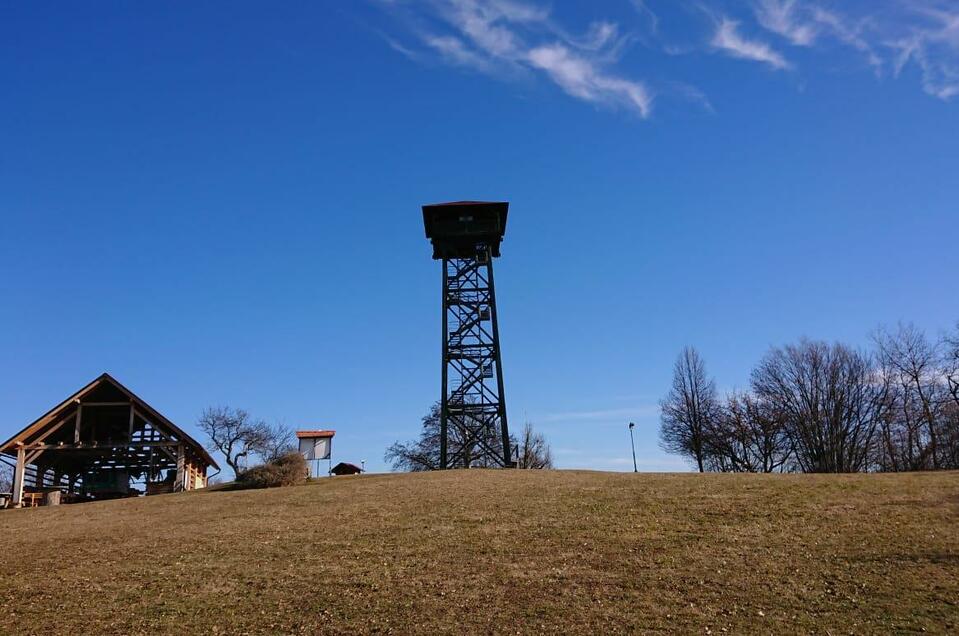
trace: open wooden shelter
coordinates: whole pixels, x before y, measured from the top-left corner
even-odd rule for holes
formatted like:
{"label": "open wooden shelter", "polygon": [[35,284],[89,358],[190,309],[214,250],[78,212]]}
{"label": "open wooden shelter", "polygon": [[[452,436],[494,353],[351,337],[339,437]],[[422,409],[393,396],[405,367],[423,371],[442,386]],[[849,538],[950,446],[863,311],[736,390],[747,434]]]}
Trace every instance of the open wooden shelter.
{"label": "open wooden shelter", "polygon": [[206,487],[208,467],[219,468],[203,446],[108,374],[104,373],[5,442],[0,447],[0,455],[15,459],[12,506],[34,505],[50,493],[60,493],[64,502],[72,502],[191,490]]}

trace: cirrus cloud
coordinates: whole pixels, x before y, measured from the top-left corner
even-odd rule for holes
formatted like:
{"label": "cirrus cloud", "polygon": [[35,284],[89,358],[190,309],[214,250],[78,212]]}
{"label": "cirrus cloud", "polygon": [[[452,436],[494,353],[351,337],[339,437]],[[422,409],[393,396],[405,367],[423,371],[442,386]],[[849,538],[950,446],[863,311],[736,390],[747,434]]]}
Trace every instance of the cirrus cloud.
{"label": "cirrus cloud", "polygon": [[712,40],[712,46],[731,56],[747,60],[762,62],[778,70],[787,69],[791,66],[782,55],[765,42],[745,38],[738,31],[739,22],[726,18],[721,18],[718,24]]}
{"label": "cirrus cloud", "polygon": [[[376,30],[394,50],[421,64],[434,60],[508,81],[537,78],[547,79],[570,98],[647,118],[660,98],[665,96],[696,102],[711,112],[709,98],[694,85],[702,79],[694,76],[707,52],[754,63],[776,71],[794,71],[780,76],[801,85],[809,73],[870,70],[879,80],[915,76],[926,93],[946,102],[959,96],[959,9],[954,0],[874,0],[860,3],[841,3],[836,0],[750,0],[733,6],[721,0],[619,0],[619,4],[600,5],[599,11],[618,11],[619,20],[595,14],[571,27],[556,17],[551,7],[536,0],[370,0],[394,18],[399,29]],[[651,63],[658,58],[660,62],[683,55],[694,61],[682,68],[693,77],[662,77],[663,70],[676,65]],[[643,58],[643,78],[637,77],[636,57]],[[680,41],[669,37],[681,33]]]}
{"label": "cirrus cloud", "polygon": [[491,75],[510,77],[526,72],[542,73],[568,95],[594,104],[626,110],[645,118],[651,114],[654,96],[644,81],[610,70],[620,57],[630,38],[620,36],[618,24],[602,20],[587,24],[581,35],[574,35],[556,23],[548,9],[535,4],[513,0],[433,0],[419,3],[386,2],[386,6],[394,11],[407,11],[407,23],[421,44],[435,51],[447,62]]}

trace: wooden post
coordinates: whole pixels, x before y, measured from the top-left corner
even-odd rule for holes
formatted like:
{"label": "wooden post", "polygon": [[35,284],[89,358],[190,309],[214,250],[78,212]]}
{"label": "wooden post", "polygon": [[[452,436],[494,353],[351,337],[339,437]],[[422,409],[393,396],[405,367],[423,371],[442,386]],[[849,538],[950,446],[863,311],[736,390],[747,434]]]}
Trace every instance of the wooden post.
{"label": "wooden post", "polygon": [[132,401],[130,405],[129,424],[129,441],[132,442],[133,440],[134,428],[135,414],[135,410]]}
{"label": "wooden post", "polygon": [[24,478],[26,463],[26,450],[22,447],[17,450],[17,462],[14,474],[12,500],[13,507],[22,507],[22,500],[24,484]]}
{"label": "wooden post", "polygon": [[183,444],[179,444],[177,447],[177,468],[176,479],[174,485],[174,492],[178,492],[184,490],[185,478],[185,448]]}
{"label": "wooden post", "polygon": [[82,404],[78,402],[77,405],[77,411],[75,420],[74,443],[75,444],[79,443],[80,437],[80,431],[82,410]]}

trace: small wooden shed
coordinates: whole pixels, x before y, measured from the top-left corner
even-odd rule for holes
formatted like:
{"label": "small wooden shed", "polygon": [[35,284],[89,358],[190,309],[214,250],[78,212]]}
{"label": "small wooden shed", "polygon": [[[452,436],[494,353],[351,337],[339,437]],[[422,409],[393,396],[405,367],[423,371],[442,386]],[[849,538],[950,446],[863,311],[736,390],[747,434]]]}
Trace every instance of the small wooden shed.
{"label": "small wooden shed", "polygon": [[362,468],[359,467],[354,464],[345,462],[340,462],[331,469],[332,474],[337,476],[354,475],[359,474],[363,472]]}
{"label": "small wooden shed", "polygon": [[72,502],[197,489],[206,487],[208,467],[219,467],[202,445],[108,374],[104,373],[0,445],[0,454],[15,460],[14,481],[11,506],[35,505],[50,491],[61,492],[63,502]]}

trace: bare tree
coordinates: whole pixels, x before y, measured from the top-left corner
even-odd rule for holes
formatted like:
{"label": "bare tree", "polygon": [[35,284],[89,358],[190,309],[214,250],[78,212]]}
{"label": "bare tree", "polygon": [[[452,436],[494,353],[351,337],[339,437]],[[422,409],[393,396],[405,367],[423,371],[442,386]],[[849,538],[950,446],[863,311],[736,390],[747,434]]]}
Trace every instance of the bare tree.
{"label": "bare tree", "polygon": [[770,350],[752,373],[753,392],[759,399],[774,405],[781,416],[794,450],[797,464],[803,472],[852,472],[866,470],[869,466],[877,429],[888,407],[888,380],[882,377],[869,357],[844,345],[803,340],[798,344]]}
{"label": "bare tree", "polygon": [[940,444],[942,468],[955,469],[959,468],[959,323],[958,321],[953,332],[944,336],[941,342],[941,374],[944,378],[948,397],[947,404],[943,408],[942,416],[943,424]]}
{"label": "bare tree", "polygon": [[705,471],[708,448],[705,436],[720,411],[714,382],[707,376],[703,360],[695,349],[686,346],[675,364],[671,390],[661,402],[661,415],[660,442],[663,449],[668,452],[685,456],[694,461],[700,473]]}
{"label": "bare tree", "polygon": [[13,478],[14,474],[13,469],[10,465],[0,463],[0,493],[10,493],[13,489]]}
{"label": "bare tree", "polygon": [[859,352],[845,345],[803,340],[797,344],[771,350],[751,373],[752,392],[728,396],[723,406],[718,404],[712,382],[707,378],[702,361],[693,349],[685,349],[675,365],[672,388],[662,403],[661,445],[665,450],[690,457],[701,471],[763,471],[846,472],[870,470],[893,471],[959,469],[959,322],[953,331],[934,341],[912,325],[899,325],[895,331],[881,329],[873,334],[874,353]]}
{"label": "bare tree", "polygon": [[[384,460],[392,466],[393,470],[413,472],[435,470],[441,469],[441,421],[440,404],[436,403],[431,406],[430,410],[422,419],[422,428],[419,438],[405,443],[397,441],[386,450]],[[451,448],[461,448],[466,446],[465,452],[458,456],[458,460],[450,468],[493,467],[498,465],[487,453],[475,454],[469,450],[479,445],[477,440],[465,440],[456,426],[449,429],[450,437],[449,443]],[[489,429],[485,431],[483,441],[486,446],[498,452],[503,448],[499,431]],[[516,440],[511,437],[511,443],[515,448]]]}
{"label": "bare tree", "polygon": [[956,407],[959,408],[959,322],[957,322],[954,333],[948,335],[943,338],[943,367],[949,393]]}
{"label": "bare tree", "polygon": [[783,419],[773,404],[762,401],[747,393],[733,393],[727,397],[726,404],[718,417],[714,418],[706,432],[706,462],[709,469],[725,472],[760,472],[767,473],[786,470],[791,460],[792,446],[786,431]]}
{"label": "bare tree", "polygon": [[523,469],[549,469],[553,468],[552,456],[550,447],[542,433],[536,432],[530,422],[526,422],[519,437],[519,442],[515,444],[517,467]]}
{"label": "bare tree", "polygon": [[950,401],[943,409],[939,441],[940,459],[940,465],[941,469],[954,470],[959,469],[959,404]]}
{"label": "bare tree", "polygon": [[271,426],[264,427],[264,438],[260,449],[258,449],[258,453],[265,463],[272,463],[287,454],[298,450],[295,431],[284,423],[278,422]]}
{"label": "bare tree", "polygon": [[[915,470],[940,468],[939,436],[942,425],[942,410],[948,398],[945,374],[943,370],[942,343],[931,343],[922,332],[912,325],[900,325],[894,334],[881,329],[874,336],[882,371],[891,383],[892,408],[883,432],[885,449],[895,464],[902,462],[905,469]],[[895,436],[900,446],[895,449],[890,443]]]}
{"label": "bare tree", "polygon": [[384,455],[384,460],[392,466],[393,470],[411,472],[427,471],[440,469],[440,404],[432,405],[429,412],[422,419],[422,430],[419,438],[405,443],[397,441],[388,447]]}
{"label": "bare tree", "polygon": [[237,476],[243,470],[242,465],[244,459],[251,454],[264,453],[269,435],[269,428],[264,422],[252,419],[246,411],[225,407],[210,407],[203,412],[198,422],[199,427],[208,437],[211,448],[223,454],[229,466]]}

